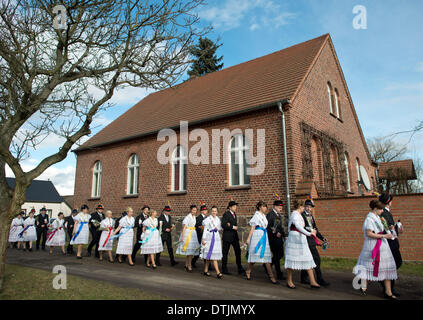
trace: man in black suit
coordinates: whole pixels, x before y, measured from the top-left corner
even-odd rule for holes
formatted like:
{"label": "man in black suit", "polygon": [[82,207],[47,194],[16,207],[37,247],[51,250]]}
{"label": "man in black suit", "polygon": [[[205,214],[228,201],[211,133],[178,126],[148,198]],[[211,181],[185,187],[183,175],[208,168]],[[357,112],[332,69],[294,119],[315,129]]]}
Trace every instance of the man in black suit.
{"label": "man in black suit", "polygon": [[47,236],[48,227],[49,219],[48,215],[46,213],[46,208],[44,207],[40,210],[40,214],[37,216],[36,221],[37,240],[36,243],[36,250],[39,250],[40,243],[41,237],[42,239],[42,250],[46,251],[45,250],[45,247]]}
{"label": "man in black suit", "polygon": [[221,224],[223,229],[222,242],[222,255],[223,253],[222,262],[222,273],[225,274],[230,275],[227,268],[227,258],[230,247],[232,244],[235,254],[236,258],[236,262],[238,270],[238,274],[244,275],[245,271],[241,263],[241,251],[239,243],[237,220],[236,212],[238,203],[232,200],[228,204],[227,210],[222,217]]}
{"label": "man in black suit", "polygon": [[[196,222],[195,229],[196,227],[197,238],[200,245],[202,243],[202,239],[204,228],[202,224],[205,218],[207,218],[208,214],[208,210],[206,205],[202,204],[200,207],[200,213],[201,214],[196,217]],[[196,263],[199,258],[199,255],[193,257],[192,264],[192,268],[196,268]]]}
{"label": "man in black suit", "polygon": [[[389,229],[394,236],[393,238],[387,240],[393,256],[396,264],[396,268],[399,269],[402,264],[402,257],[400,251],[400,246],[398,238],[398,234],[402,232],[402,227],[400,230],[396,224],[392,215],[390,211],[391,211],[393,196],[388,194],[382,194],[379,196],[379,200],[385,205],[385,208],[381,215],[381,218],[384,218],[387,223]],[[393,295],[399,297],[400,295],[394,288],[395,284],[395,280],[391,280],[391,288]]]}
{"label": "man in black suit", "polygon": [[99,259],[99,251],[98,253],[99,242],[101,235],[102,231],[98,230],[101,222],[104,218],[103,209],[104,211],[103,205],[99,204],[96,209],[96,212],[92,213],[91,216],[89,223],[90,232],[92,237],[92,239],[87,249],[87,256],[91,256],[91,252],[94,245],[95,245],[95,257]]}
{"label": "man in black suit", "polygon": [[[137,228],[136,241],[135,245],[134,246],[132,254],[132,259],[134,263],[136,260],[136,256],[142,244],[138,241],[141,241],[141,237],[143,230],[143,224],[144,220],[148,218],[148,213],[150,209],[149,205],[143,204],[145,205],[141,208],[141,212],[135,219],[135,227]],[[146,253],[144,256],[145,263],[146,263],[148,256]]]}
{"label": "man in black suit", "polygon": [[[172,238],[171,233],[175,226],[172,222],[170,214],[171,210],[170,206],[165,206],[161,214],[158,219],[159,224],[159,228],[161,223],[162,232],[161,236],[162,240],[163,248],[165,243],[166,243],[167,248],[170,259],[171,265],[172,266],[176,265],[178,262],[175,261],[174,256],[172,244]],[[160,260],[160,253],[156,253],[156,263],[159,267],[161,265]]]}
{"label": "man in black suit", "polygon": [[70,244],[71,238],[72,240],[74,226],[75,222],[74,221],[74,217],[78,214],[78,210],[77,209],[73,209],[71,213],[72,214],[65,218],[65,227],[67,231],[69,239],[69,243],[67,247],[67,253],[70,254],[74,254],[73,247],[74,246]]}
{"label": "man in black suit", "polygon": [[[283,202],[280,200],[275,200],[273,204],[273,210],[268,213],[266,217],[268,222],[267,232],[269,240],[269,243],[272,254],[272,265],[274,265],[278,281],[279,280],[284,280],[285,278],[281,269],[280,265],[280,261],[284,255],[284,240],[287,236],[287,218],[282,214]],[[265,269],[267,273],[267,269],[265,268]]]}
{"label": "man in black suit", "polygon": [[[323,279],[320,267],[321,261],[319,253],[317,249],[317,244],[315,238],[311,236],[308,236],[307,239],[309,247],[313,257],[313,259],[316,265],[314,269],[316,274],[316,280],[320,286],[327,286],[330,284]],[[315,221],[312,214],[313,209],[314,205],[312,201],[308,199],[305,202],[305,209],[302,214],[305,224],[305,229],[310,232],[314,228],[316,231],[316,237],[325,242],[327,242],[326,238],[322,236],[318,229]],[[306,270],[301,270],[301,283],[305,284],[309,284],[308,276]]]}

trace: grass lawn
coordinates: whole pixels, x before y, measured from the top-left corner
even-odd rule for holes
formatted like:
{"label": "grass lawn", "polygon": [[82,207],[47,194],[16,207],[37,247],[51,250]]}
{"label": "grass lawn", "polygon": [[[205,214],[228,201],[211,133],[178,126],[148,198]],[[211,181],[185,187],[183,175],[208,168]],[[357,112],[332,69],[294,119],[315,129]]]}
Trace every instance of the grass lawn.
{"label": "grass lawn", "polygon": [[117,287],[109,283],[86,279],[77,276],[67,275],[67,290],[58,290],[54,289],[52,284],[53,278],[58,275],[42,270],[14,265],[8,264],[6,266],[5,285],[4,289],[0,294],[0,300],[27,300],[31,299],[40,300],[135,300],[167,299],[165,297],[154,294],[147,293],[137,289]]}

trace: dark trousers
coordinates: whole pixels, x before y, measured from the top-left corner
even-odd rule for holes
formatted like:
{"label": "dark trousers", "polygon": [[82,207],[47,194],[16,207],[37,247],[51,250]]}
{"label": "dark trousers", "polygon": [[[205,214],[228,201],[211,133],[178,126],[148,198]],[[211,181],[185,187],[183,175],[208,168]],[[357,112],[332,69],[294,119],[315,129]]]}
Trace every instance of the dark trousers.
{"label": "dark trousers", "polygon": [[89,230],[91,231],[92,239],[87,249],[88,252],[91,253],[93,247],[95,246],[95,256],[98,257],[99,257],[98,246],[99,248],[99,242],[101,235],[102,232],[100,231],[92,230],[94,231]]}
{"label": "dark trousers", "polygon": [[74,253],[73,249],[73,245],[70,244],[71,241],[73,236],[73,230],[69,230],[69,228],[67,231],[69,239],[69,241],[66,251],[67,249],[67,253],[72,254]]}
{"label": "dark trousers", "polygon": [[[162,243],[164,248],[164,244],[166,243],[167,248],[171,263],[175,262],[173,250],[172,245],[172,241],[171,237],[165,237],[167,238],[162,238]],[[156,264],[159,263],[160,263],[160,253],[157,253],[156,256]]]}
{"label": "dark trousers", "polygon": [[[320,267],[321,261],[319,253],[316,246],[314,245],[310,245],[312,246],[309,246],[311,253],[313,257],[314,262],[316,265],[316,267],[314,268],[316,276],[316,282],[320,284],[321,283],[323,282],[323,279]],[[301,281],[307,281],[308,279],[307,271],[306,270],[302,270],[301,273]]]}
{"label": "dark trousers", "polygon": [[[388,240],[388,243],[395,261],[396,266],[397,270],[401,267],[402,263],[402,257],[400,251],[400,247],[399,242],[397,237],[396,239],[392,240]],[[395,280],[391,280],[391,290],[394,290],[395,284]],[[381,283],[384,288],[384,284],[382,281]]]}
{"label": "dark trousers", "polygon": [[36,245],[36,249],[39,249],[40,245],[40,241],[42,237],[42,249],[45,249],[45,247],[47,236],[47,229],[46,227],[44,228],[37,228],[37,236]]}
{"label": "dark trousers", "polygon": [[[136,256],[138,252],[138,251],[141,247],[142,244],[138,241],[141,241],[141,237],[142,233],[141,234],[137,234],[136,241],[136,242],[133,249],[132,256],[131,254],[133,262],[137,261],[136,260]],[[146,264],[148,256],[147,254],[144,254],[144,260]]]}
{"label": "dark trousers", "polygon": [[270,243],[270,247],[272,254],[272,263],[275,267],[276,275],[279,277],[283,275],[280,264],[280,261],[284,255],[284,247],[283,240],[281,239],[277,239],[271,242]]}
{"label": "dark trousers", "polygon": [[227,272],[227,258],[231,244],[233,248],[235,253],[236,259],[236,263],[238,268],[238,272],[244,270],[241,263],[241,251],[240,247],[239,242],[238,240],[235,240],[231,242],[225,241],[223,241],[222,246],[222,270],[223,272]]}

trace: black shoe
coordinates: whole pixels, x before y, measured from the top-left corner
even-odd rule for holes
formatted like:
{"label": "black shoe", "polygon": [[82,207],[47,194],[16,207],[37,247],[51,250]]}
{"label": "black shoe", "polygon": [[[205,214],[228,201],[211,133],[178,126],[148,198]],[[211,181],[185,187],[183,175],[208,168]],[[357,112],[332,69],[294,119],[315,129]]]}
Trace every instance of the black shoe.
{"label": "black shoe", "polygon": [[239,269],[238,272],[239,275],[245,275],[245,270],[243,269]]}
{"label": "black shoe", "polygon": [[395,290],[391,290],[393,295],[397,297],[400,297],[400,294]]}
{"label": "black shoe", "polygon": [[303,279],[299,282],[302,284],[310,285],[310,284],[309,280],[305,280]]}
{"label": "black shoe", "polygon": [[331,284],[329,283],[324,280],[320,280],[322,281],[318,282],[319,285],[325,287],[329,286]]}
{"label": "black shoe", "polygon": [[87,250],[86,257],[90,257],[91,256],[91,252],[88,252]]}
{"label": "black shoe", "polygon": [[289,286],[287,283],[286,286],[290,289],[296,289],[296,288],[295,284],[294,286]]}
{"label": "black shoe", "polygon": [[396,296],[393,294],[390,296],[385,293],[384,294],[384,298],[390,300],[398,300]]}
{"label": "black shoe", "polygon": [[158,262],[157,261],[156,266],[162,266],[160,262]]}
{"label": "black shoe", "polygon": [[82,256],[78,256],[75,258],[79,259],[82,259]]}
{"label": "black shoe", "polygon": [[310,289],[319,289],[322,287],[318,286],[310,285]]}
{"label": "black shoe", "polygon": [[174,266],[178,264],[178,262],[176,261],[171,261],[171,266]]}
{"label": "black shoe", "polygon": [[208,272],[203,272],[203,275],[209,277],[212,275]]}
{"label": "black shoe", "polygon": [[223,273],[221,274],[228,275],[232,275],[232,273],[231,273],[226,270],[221,272]]}
{"label": "black shoe", "polygon": [[30,252],[32,252],[32,248],[31,248],[27,250]]}
{"label": "black shoe", "polygon": [[100,257],[98,253],[97,255],[96,253],[95,258],[99,258]]}

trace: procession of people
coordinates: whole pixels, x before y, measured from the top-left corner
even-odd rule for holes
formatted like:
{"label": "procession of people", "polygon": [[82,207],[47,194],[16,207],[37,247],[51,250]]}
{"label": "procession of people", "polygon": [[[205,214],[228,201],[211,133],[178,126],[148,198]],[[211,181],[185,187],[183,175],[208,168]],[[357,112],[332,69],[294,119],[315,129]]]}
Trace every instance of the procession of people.
{"label": "procession of people", "polygon": [[[293,209],[288,221],[287,216],[283,214],[283,202],[277,197],[270,211],[266,202],[260,200],[256,205],[254,214],[249,222],[250,229],[244,244],[248,266],[246,271],[242,265],[240,239],[238,232],[238,203],[231,199],[225,212],[220,219],[217,206],[209,208],[202,201],[199,212],[196,204],[189,206],[189,212],[182,221],[182,229],[176,244],[176,254],[186,257],[184,267],[187,272],[193,272],[198,259],[203,261],[203,275],[211,277],[210,269],[213,268],[218,279],[231,274],[228,269],[228,255],[231,245],[234,249],[237,272],[248,280],[253,280],[254,264],[262,264],[265,272],[272,284],[280,284],[280,280],[286,280],[286,286],[291,289],[296,289],[292,276],[295,270],[300,271],[300,282],[316,289],[329,286],[328,282],[324,280],[320,266],[321,262],[318,247],[327,247],[328,240],[319,232],[313,213],[314,203],[310,198],[303,202],[293,201]],[[32,243],[36,240],[36,249],[49,247],[49,253],[53,254],[53,247],[60,247],[62,254],[74,254],[74,245],[76,245],[76,259],[82,259],[82,247],[88,244],[86,256],[91,256],[91,251],[95,247],[95,257],[102,261],[105,252],[110,263],[126,261],[130,266],[135,266],[137,253],[144,256],[145,266],[156,270],[161,264],[161,255],[166,245],[171,266],[177,265],[173,252],[172,233],[176,226],[172,219],[170,205],[166,205],[160,213],[145,204],[141,209],[141,213],[134,218],[134,209],[128,206],[119,219],[114,219],[112,211],[108,210],[103,214],[104,208],[100,203],[93,214],[88,213],[89,207],[83,204],[80,211],[73,210],[70,216],[66,217],[61,212],[51,224],[44,207],[38,216],[34,218],[35,210],[31,210],[28,217],[24,220],[24,212],[20,212],[12,221],[8,240],[15,248],[32,251]],[[398,277],[397,270],[402,263],[399,247],[398,234],[402,232],[402,226],[395,223],[391,212],[393,195],[381,194],[378,200],[371,200],[369,205],[371,209],[363,223],[364,243],[354,272],[360,280],[360,292],[365,297],[367,289],[367,281],[380,281],[385,299],[396,299],[400,295],[395,289],[395,281]],[[281,268],[281,259],[284,258],[285,276]],[[70,242],[65,251],[67,233]],[[116,243],[116,256],[113,258],[113,248]]]}

